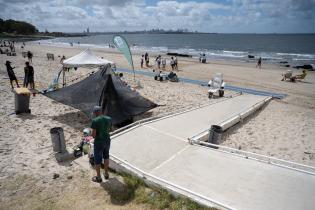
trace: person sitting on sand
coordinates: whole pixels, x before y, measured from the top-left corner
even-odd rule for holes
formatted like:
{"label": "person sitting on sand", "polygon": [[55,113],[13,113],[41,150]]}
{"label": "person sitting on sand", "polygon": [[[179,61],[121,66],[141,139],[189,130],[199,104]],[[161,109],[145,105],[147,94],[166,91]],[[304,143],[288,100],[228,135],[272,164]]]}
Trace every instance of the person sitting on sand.
{"label": "person sitting on sand", "polygon": [[286,81],[288,78],[290,80],[292,77],[292,71],[290,70],[286,70],[288,71],[284,74],[282,74],[283,78],[282,77],[281,81]]}
{"label": "person sitting on sand", "polygon": [[13,70],[16,67],[11,67],[11,63],[10,61],[6,61],[5,65],[6,65],[8,76],[10,80],[11,88],[14,89],[13,82],[14,80],[18,88],[20,87],[18,83],[17,79]]}
{"label": "person sitting on sand", "polygon": [[111,128],[112,123],[111,122],[111,118],[108,116],[103,115],[102,110],[100,106],[95,106],[93,109],[93,113],[95,117],[92,121],[91,127],[92,131],[92,135],[94,138],[94,158],[96,174],[92,179],[93,182],[97,182],[98,183],[102,182],[100,171],[102,160],[103,159],[104,159],[105,179],[108,179],[109,177],[108,169],[109,165],[109,158],[110,142],[111,142],[109,133]]}
{"label": "person sitting on sand", "polygon": [[128,86],[128,84],[125,80],[123,76],[123,73],[119,73],[119,77],[121,81],[122,81],[124,85]]}
{"label": "person sitting on sand", "polygon": [[298,75],[295,76],[296,79],[304,79],[305,78],[307,74],[306,70],[304,70],[303,69],[302,74]]}
{"label": "person sitting on sand", "polygon": [[298,75],[292,76],[292,72],[289,70],[287,73],[283,74],[283,77],[281,81],[286,81],[286,79],[288,79],[292,82],[295,82],[297,80],[301,80],[305,78],[307,74],[307,72],[308,71],[304,70],[301,72],[303,73]]}
{"label": "person sitting on sand", "polygon": [[308,71],[304,70],[303,69],[302,74],[296,75],[291,77],[291,81],[301,80],[305,78],[307,74],[307,72]]}
{"label": "person sitting on sand", "polygon": [[177,74],[172,71],[168,74],[168,79],[172,82],[178,82],[178,79]]}

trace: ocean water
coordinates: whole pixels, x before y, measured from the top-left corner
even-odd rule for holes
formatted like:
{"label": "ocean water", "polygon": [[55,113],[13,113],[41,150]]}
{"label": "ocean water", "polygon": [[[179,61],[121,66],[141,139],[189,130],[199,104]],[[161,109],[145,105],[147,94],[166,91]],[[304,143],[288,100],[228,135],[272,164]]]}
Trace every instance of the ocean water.
{"label": "ocean water", "polygon": [[[256,58],[261,57],[266,62],[279,63],[286,60],[290,65],[315,64],[315,34],[122,34],[128,41],[132,51],[137,52],[158,52],[162,53],[173,52],[188,54],[197,57],[204,52],[209,59],[224,60],[235,60],[249,62],[248,55],[252,55]],[[75,37],[63,37],[47,40],[41,40],[41,43],[53,45],[65,45],[69,46],[69,42],[75,45],[80,42],[81,47],[84,46],[94,48],[108,48],[112,43],[113,35],[93,35],[95,36]]]}

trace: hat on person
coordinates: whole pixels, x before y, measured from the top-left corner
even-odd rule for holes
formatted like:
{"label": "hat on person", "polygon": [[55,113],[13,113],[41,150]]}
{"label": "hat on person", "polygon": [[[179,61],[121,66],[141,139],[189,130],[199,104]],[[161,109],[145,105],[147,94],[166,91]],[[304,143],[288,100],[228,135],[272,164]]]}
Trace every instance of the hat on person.
{"label": "hat on person", "polygon": [[99,106],[94,106],[93,109],[93,113],[96,113],[101,112],[101,107]]}
{"label": "hat on person", "polygon": [[83,132],[84,136],[86,136],[90,135],[90,129],[89,128],[85,128],[84,130],[83,128]]}

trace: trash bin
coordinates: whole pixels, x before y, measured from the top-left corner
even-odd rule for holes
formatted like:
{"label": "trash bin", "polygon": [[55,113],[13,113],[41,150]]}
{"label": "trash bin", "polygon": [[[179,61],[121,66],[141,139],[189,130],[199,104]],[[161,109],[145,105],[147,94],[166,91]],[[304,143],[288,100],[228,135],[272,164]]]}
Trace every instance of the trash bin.
{"label": "trash bin", "polygon": [[63,128],[59,127],[55,127],[50,130],[51,138],[53,149],[54,152],[63,153],[67,151],[66,148],[64,135]]}
{"label": "trash bin", "polygon": [[29,113],[32,111],[29,109],[30,97],[30,91],[26,88],[16,88],[14,89],[15,95],[15,112],[16,114],[25,113]]}
{"label": "trash bin", "polygon": [[223,132],[222,127],[221,127],[217,125],[212,125],[210,131],[209,135],[209,139],[208,142],[214,144],[219,144]]}

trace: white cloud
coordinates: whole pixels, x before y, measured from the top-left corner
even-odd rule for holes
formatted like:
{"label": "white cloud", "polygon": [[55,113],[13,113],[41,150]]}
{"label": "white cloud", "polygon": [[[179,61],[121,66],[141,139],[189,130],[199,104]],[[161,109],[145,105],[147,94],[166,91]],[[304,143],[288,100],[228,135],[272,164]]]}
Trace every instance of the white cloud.
{"label": "white cloud", "polygon": [[[172,1],[160,1],[153,5],[147,5],[144,0],[47,0],[40,1],[30,0],[10,0],[10,2],[4,0],[0,0],[0,18],[10,19],[25,20],[37,26],[40,30],[59,31],[71,32],[74,31],[80,32],[89,27],[93,31],[141,30],[145,29],[158,28],[170,29],[187,28],[191,30],[197,30],[213,32],[295,32],[294,26],[301,27],[295,30],[309,32],[315,23],[315,0],[231,0],[224,4],[210,2],[197,2],[193,0],[188,2]],[[275,24],[282,25],[288,25],[278,30]],[[310,31],[314,32],[315,28]]]}

